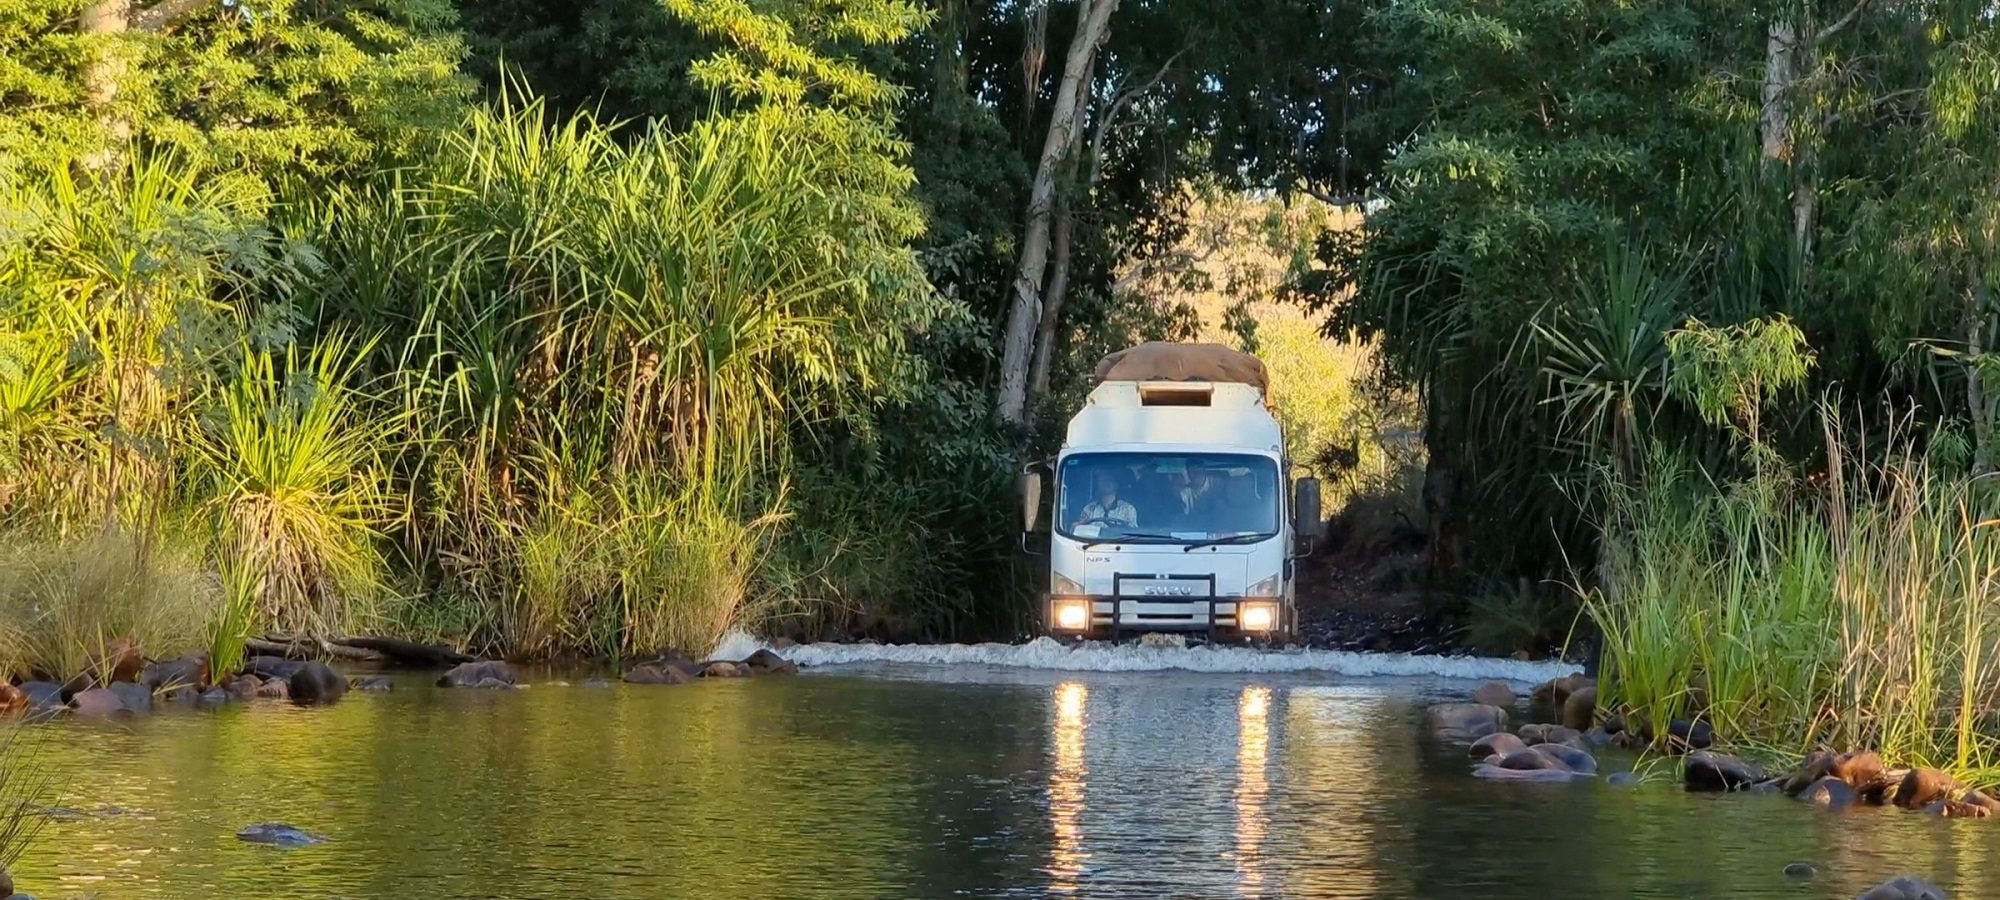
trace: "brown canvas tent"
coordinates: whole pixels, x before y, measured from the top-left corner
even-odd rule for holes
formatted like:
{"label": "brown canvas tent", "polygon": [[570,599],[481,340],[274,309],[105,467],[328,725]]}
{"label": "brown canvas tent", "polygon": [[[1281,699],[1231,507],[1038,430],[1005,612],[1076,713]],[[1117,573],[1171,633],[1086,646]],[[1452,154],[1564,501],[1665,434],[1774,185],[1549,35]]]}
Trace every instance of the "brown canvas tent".
{"label": "brown canvas tent", "polygon": [[1249,384],[1256,387],[1264,394],[1267,405],[1271,400],[1268,373],[1262,362],[1254,356],[1221,345],[1162,342],[1147,342],[1106,356],[1099,363],[1093,375],[1093,385],[1111,381],[1201,381]]}

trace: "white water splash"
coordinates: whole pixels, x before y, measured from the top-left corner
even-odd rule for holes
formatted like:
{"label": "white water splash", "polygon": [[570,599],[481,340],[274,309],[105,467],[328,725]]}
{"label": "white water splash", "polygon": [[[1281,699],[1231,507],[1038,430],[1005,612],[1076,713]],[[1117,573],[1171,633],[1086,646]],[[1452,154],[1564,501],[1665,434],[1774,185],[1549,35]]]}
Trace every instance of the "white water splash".
{"label": "white water splash", "polygon": [[[961,666],[979,665],[1047,670],[1120,672],[1181,671],[1212,673],[1264,673],[1315,672],[1354,676],[1406,676],[1505,681],[1532,684],[1580,671],[1579,665],[1557,661],[1535,662],[1495,658],[1366,653],[1332,650],[1260,650],[1244,647],[1174,647],[1093,643],[1071,645],[1044,636],[1024,644],[863,644],[821,643],[793,646],[776,652],[804,668],[879,663]],[[737,660],[769,645],[740,631],[726,636],[711,658]]]}

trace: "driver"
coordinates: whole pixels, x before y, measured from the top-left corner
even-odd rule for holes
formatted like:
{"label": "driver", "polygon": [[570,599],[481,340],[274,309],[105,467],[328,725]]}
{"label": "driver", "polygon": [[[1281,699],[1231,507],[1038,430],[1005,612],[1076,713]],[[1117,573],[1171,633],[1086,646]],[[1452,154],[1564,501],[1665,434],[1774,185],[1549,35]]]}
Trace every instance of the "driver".
{"label": "driver", "polygon": [[1108,473],[1098,473],[1095,478],[1096,500],[1085,505],[1073,527],[1094,522],[1121,525],[1128,528],[1136,527],[1137,511],[1130,502],[1119,499],[1117,495],[1117,479]]}

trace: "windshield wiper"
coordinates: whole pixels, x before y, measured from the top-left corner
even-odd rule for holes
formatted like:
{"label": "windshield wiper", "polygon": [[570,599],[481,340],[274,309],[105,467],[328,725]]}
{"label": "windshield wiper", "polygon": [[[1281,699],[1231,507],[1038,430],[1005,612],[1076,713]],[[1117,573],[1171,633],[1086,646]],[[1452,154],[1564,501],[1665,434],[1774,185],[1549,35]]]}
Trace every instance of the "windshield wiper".
{"label": "windshield wiper", "polygon": [[[1170,541],[1174,539],[1174,535],[1154,532],[1131,532],[1126,534],[1109,537],[1104,537],[1086,542],[1080,549],[1087,550],[1094,547],[1108,544],[1131,543],[1139,543],[1148,540],[1163,540]],[[1139,538],[1139,541],[1128,540],[1132,538]]]}
{"label": "windshield wiper", "polygon": [[1183,552],[1189,552],[1197,548],[1236,543],[1262,541],[1276,536],[1275,532],[1269,533],[1240,534],[1189,543],[1183,547]]}

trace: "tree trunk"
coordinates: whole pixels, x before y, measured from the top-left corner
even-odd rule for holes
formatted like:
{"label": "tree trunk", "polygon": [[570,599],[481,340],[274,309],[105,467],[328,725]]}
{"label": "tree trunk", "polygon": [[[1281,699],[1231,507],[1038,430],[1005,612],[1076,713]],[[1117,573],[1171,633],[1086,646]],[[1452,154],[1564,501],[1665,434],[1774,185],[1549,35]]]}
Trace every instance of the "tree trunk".
{"label": "tree trunk", "polygon": [[1058,332],[1069,280],[1072,241],[1075,217],[1071,202],[1066,199],[1058,198],[1053,240],[1054,258],[1037,334],[1029,397],[1036,398],[1046,396],[1049,387],[1055,336]]}
{"label": "tree trunk", "polygon": [[1974,475],[1983,475],[1993,470],[1991,442],[1992,418],[1984,393],[1982,359],[1985,350],[1983,339],[1985,320],[1982,299],[1982,287],[1979,267],[1976,263],[1968,265],[1964,315],[1967,346],[1967,399],[1974,439]]}
{"label": "tree trunk", "polygon": [[[1015,135],[1025,149],[1027,136],[1033,128],[1042,76],[1045,68],[1050,0],[1033,0],[1024,25],[1025,33],[1021,59],[1022,103]],[[1090,0],[1079,0],[1087,6]],[[1079,29],[1083,20],[1079,17]]]}
{"label": "tree trunk", "polygon": [[1788,110],[1788,94],[1797,77],[1798,36],[1796,26],[1789,22],[1777,21],[1768,25],[1766,63],[1761,93],[1761,121],[1762,159],[1769,164],[1789,159],[1792,138]]}
{"label": "tree trunk", "polygon": [[1070,45],[1029,201],[1014,286],[1014,296],[1006,326],[1000,385],[995,411],[1003,421],[1019,425],[1025,418],[1025,402],[1037,326],[1041,318],[1042,288],[1047,273],[1057,173],[1072,150],[1087,75],[1119,0],[1080,0],[1078,27]]}
{"label": "tree trunk", "polygon": [[130,123],[116,109],[118,91],[127,69],[123,36],[131,26],[131,0],[101,0],[83,9],[79,17],[79,30],[87,42],[85,67],[81,75],[85,103],[98,123],[104,145],[83,157],[82,166],[88,172],[101,175],[115,168],[123,158],[121,147],[130,137]]}

